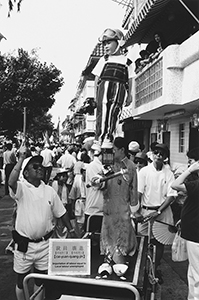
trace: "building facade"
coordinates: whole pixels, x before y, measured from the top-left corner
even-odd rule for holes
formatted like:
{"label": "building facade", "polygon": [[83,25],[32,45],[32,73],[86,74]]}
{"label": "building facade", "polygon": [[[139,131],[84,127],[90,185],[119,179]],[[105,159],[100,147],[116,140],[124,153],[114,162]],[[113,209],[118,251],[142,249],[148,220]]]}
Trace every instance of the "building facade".
{"label": "building facade", "polygon": [[[155,141],[166,143],[169,146],[171,154],[170,160],[172,169],[177,165],[187,163],[186,156],[187,151],[195,147],[199,147],[199,84],[198,86],[199,71],[199,0],[130,0],[127,8],[122,25],[126,33],[125,38],[127,47],[131,54],[136,45],[141,45],[149,43],[152,39],[154,34],[157,30],[163,33],[167,41],[168,45],[155,60],[149,63],[140,71],[134,75],[132,92],[133,100],[131,106],[123,110],[120,122],[122,126],[123,133],[129,142],[133,140],[137,140],[144,149],[148,151],[151,143]],[[104,54],[102,45],[98,44],[91,55],[86,68],[83,72],[83,84],[80,90],[77,103],[81,103],[80,107],[77,105],[76,113],[84,111],[85,102],[90,98],[94,99],[94,78],[92,77],[88,78],[100,57]],[[94,133],[96,116],[85,113],[85,118],[86,122]],[[137,57],[132,54],[131,60],[134,63]]]}
{"label": "building facade", "polygon": [[[173,168],[178,164],[186,164],[186,152],[190,149],[199,146],[199,134],[198,130],[199,112],[199,90],[198,81],[199,59],[199,38],[198,23],[199,5],[198,1],[164,0],[147,0],[141,3],[140,8],[137,12],[135,8],[138,1],[133,1],[135,6],[131,11],[132,15],[127,15],[123,22],[123,27],[127,30],[126,39],[126,44],[132,48],[134,44],[149,43],[157,29],[162,32],[168,42],[168,46],[162,51],[158,58],[148,64],[134,76],[133,101],[130,113],[126,113],[123,119],[123,128],[125,136],[129,141],[135,140],[144,145],[147,151],[152,142],[156,141],[165,143],[169,146],[171,154],[170,161]],[[127,22],[129,18],[132,22]]]}

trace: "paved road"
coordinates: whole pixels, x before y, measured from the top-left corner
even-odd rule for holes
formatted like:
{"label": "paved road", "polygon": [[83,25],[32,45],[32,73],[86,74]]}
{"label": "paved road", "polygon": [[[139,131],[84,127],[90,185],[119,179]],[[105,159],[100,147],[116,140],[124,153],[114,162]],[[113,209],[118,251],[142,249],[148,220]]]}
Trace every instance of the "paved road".
{"label": "paved road", "polygon": [[[12,255],[5,254],[5,248],[9,242],[11,237],[11,219],[13,208],[14,201],[8,196],[4,196],[4,188],[0,187],[0,247],[0,300],[15,300],[15,275],[12,269]],[[187,262],[176,263],[172,262],[171,258],[171,254],[170,247],[166,246],[165,249],[164,259],[163,259],[161,268],[163,273],[164,284],[161,286],[159,294],[161,295],[161,300],[187,300],[187,285],[186,278]]]}

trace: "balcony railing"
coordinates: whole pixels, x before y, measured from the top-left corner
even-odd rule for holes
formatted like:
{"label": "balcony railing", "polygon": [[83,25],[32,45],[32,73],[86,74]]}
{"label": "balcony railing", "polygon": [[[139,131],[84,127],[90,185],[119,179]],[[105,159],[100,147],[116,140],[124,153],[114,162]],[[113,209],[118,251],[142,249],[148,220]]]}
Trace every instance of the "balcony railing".
{"label": "balcony railing", "polygon": [[144,104],[154,100],[162,96],[163,90],[163,61],[162,57],[161,57],[138,76],[135,80],[135,106],[136,108]]}

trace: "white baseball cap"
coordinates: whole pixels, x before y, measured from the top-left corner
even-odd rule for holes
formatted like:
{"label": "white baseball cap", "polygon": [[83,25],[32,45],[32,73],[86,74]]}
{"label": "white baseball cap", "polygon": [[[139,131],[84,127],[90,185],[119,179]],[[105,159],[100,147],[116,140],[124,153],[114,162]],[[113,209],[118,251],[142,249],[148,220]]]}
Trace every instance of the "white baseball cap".
{"label": "white baseball cap", "polygon": [[140,145],[135,141],[131,141],[128,146],[128,150],[131,152],[136,152],[134,153],[139,152],[142,151],[140,149]]}
{"label": "white baseball cap", "polygon": [[27,158],[25,158],[22,164],[22,166],[20,174],[20,178],[23,177],[23,173],[26,167],[30,164],[36,162],[42,163],[43,159],[44,158],[40,155],[35,155],[37,156],[31,156]]}
{"label": "white baseball cap", "polygon": [[91,148],[94,152],[94,155],[99,155],[101,152],[101,147],[98,141],[95,141],[91,147]]}

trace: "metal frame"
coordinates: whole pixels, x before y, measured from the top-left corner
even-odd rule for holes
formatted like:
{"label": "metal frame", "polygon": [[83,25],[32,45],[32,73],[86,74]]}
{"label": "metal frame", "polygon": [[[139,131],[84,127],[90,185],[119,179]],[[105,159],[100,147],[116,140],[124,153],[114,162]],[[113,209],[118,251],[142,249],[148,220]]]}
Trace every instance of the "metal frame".
{"label": "metal frame", "polygon": [[32,300],[36,298],[37,293],[35,293],[30,296],[28,288],[28,283],[30,279],[40,279],[57,281],[61,281],[67,283],[76,283],[77,285],[81,285],[88,286],[87,290],[88,292],[88,298],[89,296],[89,291],[90,291],[89,287],[93,285],[96,286],[103,288],[108,287],[112,289],[113,291],[113,297],[116,293],[117,288],[126,290],[130,291],[131,294],[132,292],[132,298],[134,297],[135,300],[141,300],[140,295],[137,289],[133,286],[127,283],[120,282],[116,281],[107,280],[107,281],[103,280],[99,280],[86,278],[80,278],[65,276],[53,276],[40,274],[32,273],[27,275],[24,279],[23,284],[24,290],[25,300]]}

